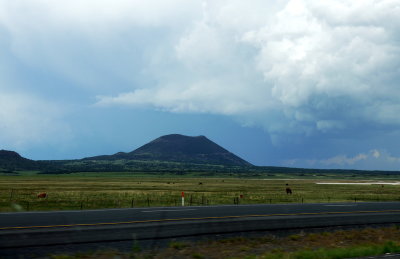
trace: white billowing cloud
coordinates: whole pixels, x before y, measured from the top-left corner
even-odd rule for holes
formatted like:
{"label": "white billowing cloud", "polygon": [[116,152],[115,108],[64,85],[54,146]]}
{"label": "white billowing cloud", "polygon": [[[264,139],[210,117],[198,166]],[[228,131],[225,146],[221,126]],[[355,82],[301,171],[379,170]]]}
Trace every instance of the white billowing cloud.
{"label": "white billowing cloud", "polygon": [[363,160],[366,160],[368,157],[368,155],[362,153],[352,157],[348,157],[344,155],[341,155],[333,157],[328,159],[320,160],[319,161],[313,160],[309,161],[310,164],[314,164],[319,163],[323,165],[329,166],[336,165],[334,166],[352,165]]}
{"label": "white billowing cloud", "polygon": [[265,8],[271,3],[255,1],[256,6],[246,3],[246,7],[239,1],[205,1],[202,11],[202,19],[198,20],[176,40],[173,50],[175,56],[170,60],[173,70],[163,66],[164,72],[150,67],[158,81],[154,86],[146,86],[128,93],[123,93],[112,96],[99,96],[98,104],[107,105],[117,104],[147,106],[174,112],[202,112],[236,116],[247,122],[261,125],[274,134],[285,131],[304,133],[338,131],[365,124],[400,125],[399,111],[400,89],[398,85],[400,81],[400,20],[400,2],[396,0],[380,1],[331,1],[291,0],[272,6],[268,12]]}
{"label": "white billowing cloud", "polygon": [[379,151],[377,150],[372,150],[371,152],[373,157],[375,158],[379,158],[381,155]]}
{"label": "white billowing cloud", "polygon": [[[162,88],[155,92],[150,89],[139,89],[134,92],[121,94],[116,97],[98,96],[99,100],[98,105],[108,105],[117,103],[125,105],[146,106],[152,106],[161,110],[181,113],[185,112],[204,113],[217,113],[227,115],[238,115],[263,109],[268,103],[260,105],[251,101],[252,97],[249,93],[238,87],[236,82],[229,82],[233,91],[226,92],[218,86],[228,81],[216,78],[215,80],[200,80],[192,85],[185,87],[178,85],[172,85],[166,89]],[[220,97],[225,95],[225,99]],[[204,100],[208,100],[206,104]]]}
{"label": "white billowing cloud", "polygon": [[313,159],[309,160],[299,159],[293,159],[284,161],[283,164],[287,166],[301,167],[332,168],[353,168],[371,170],[378,170],[384,168],[388,170],[400,170],[400,157],[393,156],[389,151],[383,150],[373,149],[368,152],[360,153],[353,156],[343,155],[343,154],[332,157],[325,159]]}
{"label": "white billowing cloud", "polygon": [[[396,73],[400,64],[397,55],[400,50],[397,40],[400,34],[399,30],[392,26],[392,21],[386,15],[396,20],[393,11],[399,5],[399,1],[388,1],[384,3],[368,2],[354,2],[350,4],[344,1],[325,1],[316,3],[309,1],[294,0],[289,2],[285,9],[276,15],[275,24],[247,33],[244,39],[260,48],[260,54],[258,58],[258,68],[264,75],[266,79],[274,84],[272,91],[274,98],[278,99],[284,107],[302,112],[311,112],[318,128],[322,121],[331,121],[337,116],[342,120],[358,119],[368,121],[379,121],[398,124],[400,118],[391,115],[398,112],[397,102],[392,97],[399,98],[398,82],[400,77]],[[343,107],[339,100],[334,99],[345,99],[347,107]],[[363,15],[365,13],[370,14],[360,19],[357,14]],[[373,106],[375,111],[363,112]],[[325,14],[325,10],[332,10],[331,14]],[[338,123],[330,123],[335,129]],[[370,112],[377,115],[372,117]],[[326,122],[323,126],[329,126]]]}

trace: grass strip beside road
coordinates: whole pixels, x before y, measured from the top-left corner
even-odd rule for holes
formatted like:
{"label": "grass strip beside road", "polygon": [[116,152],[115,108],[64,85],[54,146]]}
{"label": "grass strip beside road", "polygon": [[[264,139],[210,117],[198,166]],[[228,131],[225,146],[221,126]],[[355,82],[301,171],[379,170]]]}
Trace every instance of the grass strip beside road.
{"label": "grass strip beside road", "polygon": [[333,259],[356,258],[370,256],[376,256],[385,254],[400,253],[400,245],[392,241],[387,242],[379,245],[362,245],[350,247],[340,248],[332,248],[330,249],[322,248],[315,250],[307,249],[294,252],[290,252],[272,253],[266,254],[260,257],[252,256],[246,257],[246,259],[254,259],[258,258],[263,259]]}
{"label": "grass strip beside road", "polygon": [[331,232],[309,233],[301,232],[282,237],[280,236],[269,235],[255,238],[239,237],[224,239],[193,242],[189,242],[175,241],[171,242],[168,248],[160,248],[151,250],[141,250],[137,243],[132,243],[132,251],[128,252],[122,252],[117,250],[113,250],[52,255],[51,259],[83,259],[116,258],[125,259],[130,258],[145,259],[166,259],[170,258],[179,259],[223,259],[225,258],[236,259],[336,259],[380,255],[388,253],[400,253],[400,230],[398,226],[393,227],[357,229],[351,230],[340,230]]}

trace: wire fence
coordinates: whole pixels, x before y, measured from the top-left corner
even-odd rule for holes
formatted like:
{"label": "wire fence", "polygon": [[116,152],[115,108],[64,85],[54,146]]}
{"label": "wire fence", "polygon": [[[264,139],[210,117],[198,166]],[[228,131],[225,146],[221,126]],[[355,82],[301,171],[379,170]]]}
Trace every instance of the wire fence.
{"label": "wire fence", "polygon": [[[101,193],[87,195],[83,192],[77,193],[53,193],[47,194],[45,198],[37,198],[37,192],[16,190],[10,190],[7,192],[4,191],[0,193],[0,211],[35,211],[58,210],[82,210],[95,209],[118,208],[153,207],[178,206],[182,205],[181,192],[144,192],[133,195],[128,193],[117,194]],[[279,194],[269,195],[266,193],[254,193],[248,192],[244,194],[226,193],[191,193],[185,193],[185,206],[231,205],[248,204],[273,204],[296,203],[322,203],[345,202],[363,202],[400,201],[400,195],[377,195],[373,194],[353,195],[341,195],[340,193],[331,195],[315,196],[297,194],[293,195]]]}

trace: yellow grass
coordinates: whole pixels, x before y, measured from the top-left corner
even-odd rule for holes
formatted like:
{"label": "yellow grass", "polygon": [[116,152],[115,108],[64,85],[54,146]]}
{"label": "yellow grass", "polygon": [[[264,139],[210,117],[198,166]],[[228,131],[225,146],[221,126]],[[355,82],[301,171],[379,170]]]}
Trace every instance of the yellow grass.
{"label": "yellow grass", "polygon": [[[106,208],[156,206],[175,206],[180,204],[181,192],[185,192],[186,205],[201,205],[232,204],[238,196],[240,204],[269,203],[288,203],[378,201],[400,201],[400,185],[379,184],[369,185],[335,184],[318,184],[321,180],[300,179],[280,180],[245,179],[229,178],[213,178],[139,177],[126,175],[122,176],[113,176],[107,173],[103,176],[96,174],[92,175],[83,175],[9,176],[0,176],[0,211],[27,210],[49,210]],[[38,192],[46,192],[49,196],[45,199],[37,199]],[[285,193],[286,183],[293,190],[293,196]],[[336,183],[340,182],[347,183],[356,181],[323,180],[327,183]],[[357,181],[358,183],[367,181]]]}

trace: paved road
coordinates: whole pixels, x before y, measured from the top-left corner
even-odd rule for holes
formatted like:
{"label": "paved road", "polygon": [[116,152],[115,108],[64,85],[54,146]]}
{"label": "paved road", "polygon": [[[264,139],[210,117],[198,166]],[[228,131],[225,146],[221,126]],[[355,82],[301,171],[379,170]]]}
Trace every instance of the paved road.
{"label": "paved road", "polygon": [[262,231],[313,228],[326,227],[400,223],[400,202],[388,202],[386,203],[353,203],[262,205],[205,206],[193,207],[168,207],[78,211],[38,212],[6,213],[0,213],[0,253],[23,247],[35,247],[55,245],[126,241],[131,240],[152,240],[178,237],[252,231]]}

